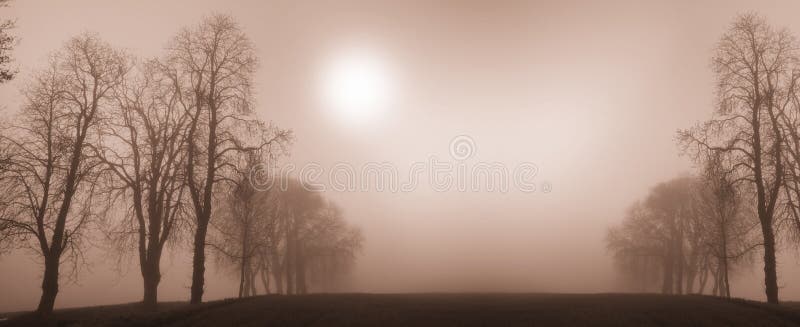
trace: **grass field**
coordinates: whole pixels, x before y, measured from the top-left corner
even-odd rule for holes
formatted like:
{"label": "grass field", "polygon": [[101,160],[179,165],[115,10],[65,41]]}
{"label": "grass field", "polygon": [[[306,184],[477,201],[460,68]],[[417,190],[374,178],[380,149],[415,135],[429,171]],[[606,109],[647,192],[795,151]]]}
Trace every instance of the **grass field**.
{"label": "grass field", "polygon": [[782,326],[800,326],[800,307],[790,303],[778,306],[743,300],[728,300],[705,296],[667,296],[642,294],[366,294],[316,294],[300,296],[261,296],[236,300],[214,301],[195,306],[174,302],[161,304],[158,312],[144,313],[138,304],[127,304],[58,310],[49,321],[41,321],[28,314],[12,314],[1,326],[24,326],[39,325],[62,326],[523,326]]}

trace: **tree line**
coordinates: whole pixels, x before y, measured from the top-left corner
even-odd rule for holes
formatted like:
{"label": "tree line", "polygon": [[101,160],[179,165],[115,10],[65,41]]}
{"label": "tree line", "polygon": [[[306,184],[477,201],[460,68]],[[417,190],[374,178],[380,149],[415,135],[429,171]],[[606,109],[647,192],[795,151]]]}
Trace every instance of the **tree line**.
{"label": "tree line", "polygon": [[656,185],[643,200],[638,201],[629,207],[621,224],[609,229],[606,240],[608,249],[613,252],[616,265],[628,289],[641,292],[659,291],[665,294],[678,294],[707,293],[730,297],[730,275],[738,269],[753,263],[752,249],[757,243],[753,232],[755,225],[749,217],[754,213],[743,200],[743,194],[737,192],[725,176],[716,175],[718,167],[707,167],[708,175],[679,177]]}
{"label": "tree line", "polygon": [[[100,231],[122,253],[135,253],[143,282],[143,304],[153,310],[157,304],[161,257],[167,246],[189,243],[193,254],[190,303],[201,303],[204,292],[207,244],[222,263],[240,266],[241,277],[240,296],[255,295],[255,277],[260,276],[268,293],[270,275],[277,292],[306,293],[307,273],[333,274],[348,269],[363,240],[359,231],[345,222],[342,211],[320,193],[293,181],[285,189],[257,190],[250,179],[254,165],[273,166],[291,144],[293,133],[261,120],[254,112],[253,77],[259,62],[252,42],[231,16],[217,14],[204,18],[199,24],[184,28],[171,38],[160,57],[142,59],[109,44],[91,32],[73,37],[50,56],[46,65],[34,73],[20,93],[24,100],[16,115],[0,124],[0,250],[27,250],[42,260],[42,293],[37,312],[51,314],[59,289],[59,278],[75,278],[92,235]],[[0,63],[5,60],[6,48],[0,47]],[[3,70],[3,78],[11,79],[11,70]],[[5,28],[0,27],[0,38],[6,38]]]}
{"label": "tree line", "polygon": [[[248,175],[241,175],[220,204],[218,218],[212,224],[213,233],[209,244],[215,249],[217,263],[239,277],[239,297],[255,295],[257,291],[257,282],[261,283],[265,293],[290,294],[307,294],[310,282],[323,291],[336,291],[352,265],[363,241],[362,232],[346,223],[341,208],[298,180],[290,179],[284,186],[264,191],[257,191]],[[244,166],[253,165],[252,161]]]}
{"label": "tree line", "polygon": [[[709,277],[715,294],[730,296],[729,273],[747,261],[753,249],[762,254],[765,292],[768,303],[779,303],[776,255],[779,239],[795,240],[800,228],[800,104],[798,97],[798,79],[800,75],[800,47],[795,36],[788,29],[774,27],[756,13],[738,15],[717,44],[711,62],[716,81],[715,106],[710,119],[677,133],[677,142],[683,153],[693,159],[701,169],[693,176],[667,182],[653,188],[647,198],[631,207],[621,225],[610,229],[608,237],[608,248],[614,252],[617,263],[630,272],[637,270],[642,287],[652,282],[644,279],[651,278],[662,279],[662,292],[702,292]],[[693,280],[699,280],[699,285],[691,288]]]}

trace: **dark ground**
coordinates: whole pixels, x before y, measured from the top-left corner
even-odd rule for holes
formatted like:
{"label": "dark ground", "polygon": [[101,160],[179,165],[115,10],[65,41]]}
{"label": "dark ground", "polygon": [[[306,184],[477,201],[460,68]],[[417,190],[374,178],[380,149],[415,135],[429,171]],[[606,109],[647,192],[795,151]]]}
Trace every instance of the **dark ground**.
{"label": "dark ground", "polygon": [[37,325],[66,326],[490,326],[743,326],[800,326],[800,305],[790,303],[778,306],[743,300],[728,300],[705,296],[668,296],[644,294],[354,294],[317,294],[300,296],[261,296],[238,300],[215,301],[196,306],[173,302],[161,304],[158,313],[144,313],[138,304],[129,304],[58,310],[50,322],[42,322],[27,314],[13,314],[8,322],[0,322],[0,326],[24,326]]}

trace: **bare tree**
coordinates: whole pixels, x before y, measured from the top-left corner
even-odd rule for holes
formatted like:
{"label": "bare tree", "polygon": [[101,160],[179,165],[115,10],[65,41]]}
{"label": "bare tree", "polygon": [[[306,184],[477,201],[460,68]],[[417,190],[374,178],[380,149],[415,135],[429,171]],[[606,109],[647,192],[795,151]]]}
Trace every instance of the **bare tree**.
{"label": "bare tree", "polygon": [[662,292],[667,294],[676,293],[680,294],[683,290],[683,282],[685,263],[686,231],[691,211],[692,199],[691,188],[693,180],[689,177],[681,177],[658,185],[652,189],[644,203],[659,222],[666,238],[666,244],[664,260],[664,276]]}
{"label": "bare tree", "polygon": [[[167,63],[171,69],[171,75],[175,84],[181,91],[179,101],[190,117],[187,136],[188,144],[185,172],[189,196],[193,205],[195,226],[192,282],[190,302],[194,304],[202,301],[204,286],[206,236],[213,211],[214,186],[232,175],[232,163],[239,152],[253,151],[288,141],[291,132],[268,128],[264,124],[251,116],[253,101],[251,86],[252,77],[257,65],[257,58],[251,42],[231,17],[217,14],[206,18],[197,27],[184,29],[171,41]],[[242,129],[259,135],[252,137],[240,137]]]}
{"label": "bare tree", "polygon": [[751,251],[758,243],[753,242],[750,236],[758,223],[751,223],[745,216],[752,213],[743,203],[743,197],[745,193],[736,188],[733,183],[735,170],[731,170],[719,152],[712,152],[706,160],[703,174],[699,180],[697,192],[698,201],[696,202],[697,214],[703,218],[700,230],[704,233],[703,240],[706,250],[716,261],[714,273],[714,292],[726,297],[730,297],[730,273],[734,264],[748,261]]}
{"label": "bare tree", "polygon": [[179,229],[181,217],[185,216],[187,200],[184,196],[184,179],[186,132],[190,116],[178,105],[179,91],[164,73],[165,67],[155,59],[140,65],[139,69],[114,90],[115,107],[111,115],[99,125],[98,140],[92,148],[96,156],[103,164],[110,191],[125,199],[124,218],[113,226],[111,238],[123,251],[136,247],[138,253],[138,259],[144,287],[143,304],[150,309],[156,309],[158,288],[161,276],[160,261],[166,243]]}
{"label": "bare tree", "polygon": [[282,214],[286,225],[285,232],[285,244],[284,265],[286,276],[286,294],[303,294],[307,292],[306,274],[306,263],[304,235],[309,223],[324,205],[324,200],[320,192],[314,191],[308,186],[297,180],[291,180],[286,190],[281,193],[281,206],[284,210]]}
{"label": "bare tree", "polygon": [[10,226],[2,232],[20,241],[34,241],[27,244],[43,259],[44,269],[41,298],[37,311],[43,315],[52,312],[59,285],[59,268],[63,259],[68,258],[74,262],[79,256],[84,229],[95,214],[96,204],[93,200],[98,162],[89,156],[88,144],[94,137],[97,125],[111,105],[111,93],[122,81],[129,67],[127,56],[90,34],[85,34],[69,40],[62,50],[53,56],[49,67],[37,74],[36,79],[23,91],[26,102],[14,124],[5,129],[2,137],[10,152],[6,168],[2,170],[5,192],[13,195],[5,210],[8,214],[1,219]]}
{"label": "bare tree", "polygon": [[789,104],[798,76],[795,68],[797,63],[795,39],[785,30],[774,30],[763,18],[753,14],[746,14],[738,17],[719,42],[712,62],[717,78],[717,90],[718,106],[712,119],[694,128],[677,132],[679,140],[687,150],[723,152],[731,160],[739,178],[733,182],[751,184],[755,192],[755,203],[762,232],[764,255],[765,289],[768,302],[778,303],[778,290],[775,253],[776,245],[775,228],[776,206],[784,181],[784,139],[780,126],[780,119]]}
{"label": "bare tree", "polygon": [[328,290],[335,290],[341,280],[350,270],[354,266],[357,253],[362,249],[364,239],[360,229],[348,224],[344,216],[343,210],[333,202],[329,200],[309,224],[302,238],[304,245],[304,254],[310,282],[318,288]]}
{"label": "bare tree", "polygon": [[235,267],[239,276],[239,282],[238,298],[255,295],[255,278],[259,268],[258,255],[263,248],[267,246],[266,239],[260,233],[264,231],[264,224],[270,223],[267,218],[269,202],[269,190],[261,191],[255,188],[250,173],[261,163],[256,153],[248,153],[245,162],[237,179],[230,189],[220,188],[226,195],[222,196],[219,205],[215,207],[215,216],[220,217],[211,222],[214,231],[210,236],[211,240],[209,244],[217,253],[217,260],[221,265]]}
{"label": "bare tree", "polygon": [[664,267],[667,253],[668,237],[661,224],[651,212],[642,202],[637,201],[627,209],[625,217],[620,225],[610,228],[606,237],[606,245],[608,250],[613,252],[614,258],[617,268],[624,275],[626,283],[642,292],[646,291],[656,282],[657,276]]}
{"label": "bare tree", "polygon": [[269,285],[270,275],[274,278],[275,292],[279,294],[284,293],[284,276],[286,257],[286,241],[285,237],[288,226],[288,219],[283,215],[285,209],[280,198],[281,193],[276,190],[270,193],[270,196],[266,200],[269,204],[265,213],[266,222],[262,226],[261,235],[264,239],[266,246],[261,248],[258,254],[258,259],[262,282],[266,291],[269,292]]}

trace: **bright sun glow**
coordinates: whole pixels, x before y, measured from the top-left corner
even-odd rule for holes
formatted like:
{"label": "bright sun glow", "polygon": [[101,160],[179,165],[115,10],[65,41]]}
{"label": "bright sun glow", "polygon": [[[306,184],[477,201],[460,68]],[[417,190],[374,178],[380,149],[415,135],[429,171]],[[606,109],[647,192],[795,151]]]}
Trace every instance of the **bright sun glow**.
{"label": "bright sun glow", "polygon": [[324,106],[333,111],[334,116],[348,123],[361,123],[373,121],[379,118],[390,104],[392,96],[392,88],[390,74],[386,65],[377,54],[366,49],[354,48],[336,53],[330,57],[323,68],[321,82],[321,93]]}

